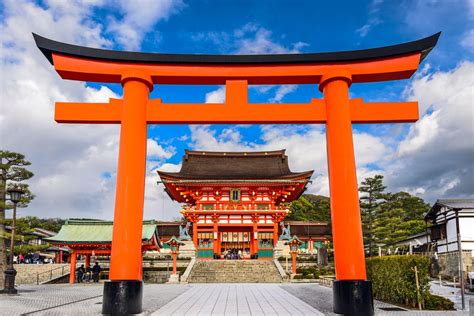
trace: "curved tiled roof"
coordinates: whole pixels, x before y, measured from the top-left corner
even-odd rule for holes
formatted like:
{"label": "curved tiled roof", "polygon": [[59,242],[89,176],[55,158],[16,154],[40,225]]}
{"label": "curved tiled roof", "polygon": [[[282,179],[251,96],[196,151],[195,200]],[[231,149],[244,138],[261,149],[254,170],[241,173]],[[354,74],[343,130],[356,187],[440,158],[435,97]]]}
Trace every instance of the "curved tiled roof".
{"label": "curved tiled roof", "polygon": [[[113,221],[90,220],[68,219],[61,229],[55,236],[43,239],[51,243],[72,244],[107,244],[112,242]],[[154,234],[158,242],[159,240],[157,230],[157,226],[155,221],[143,221],[142,238],[143,241],[152,241]]]}
{"label": "curved tiled roof", "polygon": [[284,154],[286,150],[254,152],[224,152],[192,151],[186,150],[183,160],[180,172],[170,172],[158,171],[159,174],[163,181],[184,179],[189,180],[276,180],[309,179],[314,171],[298,172],[292,172],[289,167],[288,162],[288,156]]}

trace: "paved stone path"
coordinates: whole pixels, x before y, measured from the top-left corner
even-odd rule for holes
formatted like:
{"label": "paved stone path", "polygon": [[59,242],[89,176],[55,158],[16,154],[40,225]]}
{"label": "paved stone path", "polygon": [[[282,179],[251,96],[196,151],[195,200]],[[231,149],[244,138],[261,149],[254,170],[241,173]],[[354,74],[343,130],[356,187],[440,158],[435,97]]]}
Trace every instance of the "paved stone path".
{"label": "paved stone path", "polygon": [[[161,284],[148,284],[144,285],[143,310],[143,315],[273,315],[332,315],[332,289],[316,284],[257,284],[194,284],[190,285],[180,284],[173,285]],[[101,311],[103,284],[58,284],[56,285],[23,285],[18,287],[20,295],[8,296],[0,295],[0,315],[100,315]],[[375,301],[375,315],[469,315],[468,311],[446,312],[388,311],[381,309],[392,305]]]}
{"label": "paved stone path", "polygon": [[314,308],[284,290],[277,284],[194,284],[191,289],[176,298],[151,315],[264,315],[325,315]]}

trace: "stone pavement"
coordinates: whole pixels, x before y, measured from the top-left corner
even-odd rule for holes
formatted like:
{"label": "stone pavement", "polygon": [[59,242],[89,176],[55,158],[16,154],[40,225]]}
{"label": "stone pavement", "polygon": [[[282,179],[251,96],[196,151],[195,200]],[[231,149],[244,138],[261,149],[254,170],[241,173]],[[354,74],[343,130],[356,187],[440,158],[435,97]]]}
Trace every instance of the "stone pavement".
{"label": "stone pavement", "polygon": [[[255,315],[332,315],[332,289],[315,284],[230,284],[194,284],[190,285],[180,284],[173,285],[161,284],[146,284],[144,288],[143,306],[145,315]],[[18,287],[20,295],[10,296],[0,295],[0,315],[97,315],[101,314],[102,292],[102,284],[56,284],[54,285],[23,285]],[[469,315],[468,312],[429,312],[407,311],[387,311],[382,309],[395,306],[375,301],[376,315]]]}
{"label": "stone pavement", "polygon": [[243,283],[231,284],[228,283],[224,284],[203,284],[195,285],[189,290],[164,306],[151,315],[162,315],[313,315],[315,316],[324,314],[282,289],[278,284],[241,284]]}

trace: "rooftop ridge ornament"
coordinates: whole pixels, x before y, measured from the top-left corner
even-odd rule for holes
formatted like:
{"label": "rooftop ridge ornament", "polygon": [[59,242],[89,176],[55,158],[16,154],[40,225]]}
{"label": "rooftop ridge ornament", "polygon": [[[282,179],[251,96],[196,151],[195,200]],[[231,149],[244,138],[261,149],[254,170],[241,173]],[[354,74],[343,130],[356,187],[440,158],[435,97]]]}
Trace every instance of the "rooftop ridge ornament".
{"label": "rooftop ridge ornament", "polygon": [[[142,257],[141,246],[147,134],[147,124],[326,124],[327,145],[333,238],[335,254],[336,280],[333,287],[334,297],[334,313],[373,315],[373,306],[371,284],[366,279],[366,274],[351,124],[414,122],[418,120],[418,102],[364,102],[361,98],[349,99],[349,87],[354,83],[409,79],[418,68],[420,63],[437,43],[440,33],[419,40],[390,46],[362,50],[311,54],[247,55],[192,55],[147,53],[114,51],[79,46],[58,42],[33,34],[38,47],[63,79],[95,82],[120,83],[123,87],[123,99],[112,99],[107,103],[56,103],[55,121],[66,123],[121,124],[112,249],[110,268],[110,281],[104,284],[103,314],[130,314],[142,312]],[[226,101],[220,104],[167,104],[158,99],[148,99],[154,84],[215,84],[226,85]],[[278,104],[254,104],[248,102],[248,84],[319,84],[323,99],[313,99],[308,103]]]}

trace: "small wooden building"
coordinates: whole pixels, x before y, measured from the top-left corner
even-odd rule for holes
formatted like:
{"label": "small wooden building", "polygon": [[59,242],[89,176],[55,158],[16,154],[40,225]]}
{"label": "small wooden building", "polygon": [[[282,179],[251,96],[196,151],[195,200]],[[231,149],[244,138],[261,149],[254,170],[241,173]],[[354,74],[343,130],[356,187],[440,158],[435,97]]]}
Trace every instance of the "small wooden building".
{"label": "small wooden building", "polygon": [[[109,221],[78,219],[68,219],[56,235],[45,239],[50,244],[61,247],[68,247],[71,251],[70,257],[71,271],[75,271],[77,255],[85,255],[85,267],[89,266],[91,262],[91,256],[110,256],[111,251],[113,222]],[[158,251],[161,247],[160,242],[155,221],[144,221],[142,232],[142,248],[143,252],[148,251]],[[70,283],[74,283],[75,279],[75,273],[71,273],[70,278]]]}

